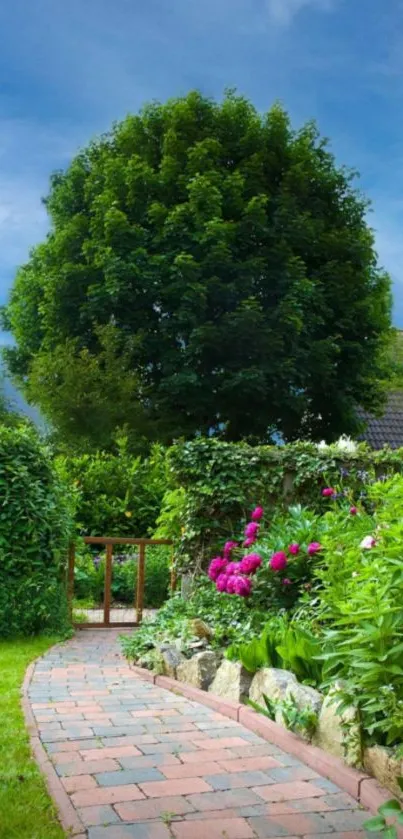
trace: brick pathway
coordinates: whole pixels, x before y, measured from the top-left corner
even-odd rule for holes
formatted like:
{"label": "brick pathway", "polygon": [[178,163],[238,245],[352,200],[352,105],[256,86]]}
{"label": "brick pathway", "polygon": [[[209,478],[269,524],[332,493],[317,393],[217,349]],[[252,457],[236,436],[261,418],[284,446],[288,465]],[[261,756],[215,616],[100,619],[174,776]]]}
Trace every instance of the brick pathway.
{"label": "brick pathway", "polygon": [[362,824],[366,816],[354,800],[302,763],[261,739],[240,725],[213,711],[139,679],[126,665],[119,652],[118,630],[85,630],[70,641],[51,650],[36,666],[30,688],[30,702],[37,721],[42,742],[49,754],[74,807],[86,828],[88,839],[255,839],[304,836],[314,839],[328,833],[335,839],[358,839],[364,836]]}

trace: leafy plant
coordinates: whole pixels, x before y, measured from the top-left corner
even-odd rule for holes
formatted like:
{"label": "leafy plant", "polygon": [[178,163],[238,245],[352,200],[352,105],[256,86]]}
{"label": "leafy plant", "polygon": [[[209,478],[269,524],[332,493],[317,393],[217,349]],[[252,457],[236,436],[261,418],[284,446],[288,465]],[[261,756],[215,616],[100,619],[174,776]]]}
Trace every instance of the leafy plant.
{"label": "leafy plant", "polygon": [[[378,816],[371,818],[364,822],[363,826],[367,831],[381,833],[387,839],[397,839],[399,826],[403,825],[403,809],[401,803],[395,799],[391,799],[381,805],[378,809]],[[397,781],[403,792],[403,778],[398,776]],[[392,818],[392,822],[387,820]]]}
{"label": "leafy plant", "polygon": [[289,729],[310,739],[313,735],[317,727],[318,719],[316,712],[309,706],[300,707],[296,702],[294,696],[291,694],[279,703],[277,708],[280,710],[285,726]]}
{"label": "leafy plant", "polygon": [[73,512],[68,489],[56,473],[49,453],[34,430],[25,426],[13,427],[0,426],[0,488],[1,504],[0,527],[0,636],[23,634],[30,635],[40,631],[64,631],[68,625],[66,590],[66,570],[68,542],[73,530]]}
{"label": "leafy plant", "polygon": [[282,700],[272,700],[263,693],[264,707],[249,698],[246,703],[251,706],[255,711],[264,715],[273,721],[280,715],[286,728],[307,738],[311,739],[316,729],[318,720],[317,715],[309,706],[300,708],[292,695]]}

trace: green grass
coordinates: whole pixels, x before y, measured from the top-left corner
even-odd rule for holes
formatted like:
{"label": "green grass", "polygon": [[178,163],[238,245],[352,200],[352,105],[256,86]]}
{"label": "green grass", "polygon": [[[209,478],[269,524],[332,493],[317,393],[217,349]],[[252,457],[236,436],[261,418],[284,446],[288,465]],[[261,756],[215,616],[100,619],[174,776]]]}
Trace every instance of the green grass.
{"label": "green grass", "polygon": [[64,839],[65,835],[57,820],[55,810],[47,793],[44,780],[31,755],[28,737],[20,704],[20,691],[26,668],[32,660],[47,650],[57,639],[48,637],[0,642],[0,839]]}

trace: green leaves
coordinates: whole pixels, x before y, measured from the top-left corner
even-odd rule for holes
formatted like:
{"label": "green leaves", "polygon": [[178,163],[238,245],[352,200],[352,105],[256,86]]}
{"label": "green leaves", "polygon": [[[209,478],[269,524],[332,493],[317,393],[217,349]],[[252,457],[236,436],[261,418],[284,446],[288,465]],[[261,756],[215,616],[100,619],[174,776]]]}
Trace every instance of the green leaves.
{"label": "green leaves", "polygon": [[69,497],[68,487],[57,475],[49,456],[34,430],[23,426],[12,428],[0,426],[0,637],[15,634],[31,634],[40,630],[58,631],[67,625],[67,610],[65,580],[68,541],[73,532],[73,505]]}
{"label": "green leaves", "polygon": [[[229,92],[220,104],[193,91],[187,97],[145,107],[137,116],[130,116],[78,155],[66,171],[53,176],[46,204],[52,224],[51,236],[34,250],[28,264],[18,274],[5,317],[17,342],[7,353],[8,366],[64,440],[68,439],[83,451],[98,446],[110,448],[117,428],[126,426],[135,444],[158,439],[166,445],[179,437],[214,434],[234,440],[270,441],[276,432],[291,440],[302,436],[331,438],[356,427],[356,404],[371,408],[383,398],[379,383],[384,339],[389,327],[389,279],[377,268],[372,239],[366,220],[366,203],[353,187],[351,177],[336,164],[311,123],[295,132],[283,107],[276,105],[263,116],[244,98]],[[101,331],[114,326],[119,340],[114,357],[107,353]]]}

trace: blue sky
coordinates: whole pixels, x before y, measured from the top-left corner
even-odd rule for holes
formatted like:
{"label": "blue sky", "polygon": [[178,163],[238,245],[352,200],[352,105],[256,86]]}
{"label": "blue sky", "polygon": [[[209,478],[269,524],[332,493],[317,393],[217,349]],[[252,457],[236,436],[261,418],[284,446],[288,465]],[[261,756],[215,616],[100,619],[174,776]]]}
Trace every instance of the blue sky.
{"label": "blue sky", "polygon": [[318,122],[321,132],[330,137],[337,160],[360,170],[362,188],[374,202],[370,222],[375,230],[380,263],[389,270],[394,280],[395,324],[403,327],[403,148],[402,140],[403,88],[403,0],[294,0],[68,0],[13,0],[0,6],[1,47],[0,58],[0,303],[5,301],[17,266],[26,260],[30,246],[44,237],[48,222],[40,199],[46,192],[50,172],[65,166],[80,146],[130,111],[136,111],[146,101],[184,94],[191,88],[199,88],[206,94],[220,96],[225,87],[235,87],[253,100],[258,109],[266,110],[276,98],[283,101],[297,126],[313,116]]}

